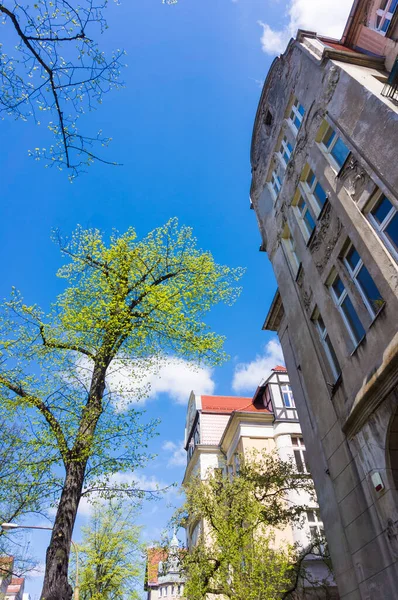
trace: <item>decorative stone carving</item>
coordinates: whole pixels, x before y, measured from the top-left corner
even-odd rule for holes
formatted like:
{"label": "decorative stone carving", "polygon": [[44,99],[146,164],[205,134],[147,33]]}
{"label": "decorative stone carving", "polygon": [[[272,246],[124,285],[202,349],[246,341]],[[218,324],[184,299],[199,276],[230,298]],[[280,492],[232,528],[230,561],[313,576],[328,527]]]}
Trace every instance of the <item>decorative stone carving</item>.
{"label": "decorative stone carving", "polygon": [[311,288],[307,285],[304,276],[304,269],[301,267],[296,281],[300,291],[303,302],[304,307],[307,313],[309,311],[311,306],[312,296],[313,296]]}
{"label": "decorative stone carving", "polygon": [[335,214],[330,203],[328,203],[318,222],[314,235],[310,243],[309,248],[313,255],[315,264],[319,272],[322,273],[340,237],[342,229],[342,223]]}
{"label": "decorative stone carving", "polygon": [[389,542],[393,553],[395,557],[398,557],[398,520],[394,521],[390,518],[387,521],[387,527],[386,531]]}
{"label": "decorative stone carving", "polygon": [[350,154],[338,176],[341,181],[348,192],[355,201],[357,201],[366,187],[369,181],[369,177],[365,170],[360,165],[355,157],[351,154]]}

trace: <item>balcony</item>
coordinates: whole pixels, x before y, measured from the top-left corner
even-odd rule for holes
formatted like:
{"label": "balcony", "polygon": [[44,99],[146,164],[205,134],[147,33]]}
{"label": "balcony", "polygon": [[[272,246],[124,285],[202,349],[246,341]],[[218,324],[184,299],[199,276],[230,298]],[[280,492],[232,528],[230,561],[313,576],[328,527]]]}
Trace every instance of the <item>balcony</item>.
{"label": "balcony", "polygon": [[385,84],[381,93],[383,96],[391,99],[398,102],[398,58],[397,58],[391,71],[387,81]]}

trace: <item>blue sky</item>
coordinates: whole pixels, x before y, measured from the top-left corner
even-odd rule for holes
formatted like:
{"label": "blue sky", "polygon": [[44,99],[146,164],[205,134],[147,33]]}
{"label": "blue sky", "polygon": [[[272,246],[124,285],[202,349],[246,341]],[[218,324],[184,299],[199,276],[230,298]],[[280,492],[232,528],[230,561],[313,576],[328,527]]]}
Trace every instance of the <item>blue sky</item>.
{"label": "blue sky", "polygon": [[[260,240],[254,213],[249,210],[250,165],[249,160],[250,139],[261,86],[274,55],[298,25],[311,29],[325,22],[322,32],[338,35],[351,3],[347,0],[288,0],[182,0],[168,7],[159,0],[124,0],[119,7],[112,3],[108,11],[109,28],[100,43],[104,49],[126,48],[128,68],[122,74],[127,87],[106,96],[100,109],[84,118],[89,132],[101,129],[114,140],[103,157],[123,163],[121,168],[97,164],[70,185],[65,173],[48,169],[28,157],[28,149],[50,145],[51,139],[44,126],[6,120],[1,123],[0,138],[3,158],[1,163],[0,244],[2,255],[1,297],[8,295],[12,285],[20,289],[27,301],[47,307],[61,286],[54,274],[61,260],[49,237],[53,226],[69,233],[77,224],[109,230],[114,227],[122,231],[132,224],[141,235],[166,221],[171,216],[179,216],[180,222],[192,226],[202,248],[211,250],[218,262],[247,267],[240,299],[233,307],[215,308],[208,322],[227,338],[226,349],[232,359],[215,371],[201,371],[190,376],[182,363],[173,364],[168,376],[153,382],[154,396],[147,401],[148,415],[162,418],[158,436],[150,448],[160,455],[141,476],[146,484],[180,482],[183,474],[181,443],[184,433],[186,403],[191,389],[222,394],[237,393],[252,394],[259,380],[274,363],[281,361],[277,345],[269,343],[273,336],[260,330],[276,288],[271,268],[265,254],[259,252]],[[171,494],[162,502],[145,506],[141,520],[146,541],[157,537],[171,513],[166,503],[177,499]],[[39,561],[43,561],[48,534],[37,532],[29,538]],[[27,587],[34,599],[40,593],[40,577],[30,580]],[[83,509],[74,538],[79,540],[79,526],[85,518]]]}

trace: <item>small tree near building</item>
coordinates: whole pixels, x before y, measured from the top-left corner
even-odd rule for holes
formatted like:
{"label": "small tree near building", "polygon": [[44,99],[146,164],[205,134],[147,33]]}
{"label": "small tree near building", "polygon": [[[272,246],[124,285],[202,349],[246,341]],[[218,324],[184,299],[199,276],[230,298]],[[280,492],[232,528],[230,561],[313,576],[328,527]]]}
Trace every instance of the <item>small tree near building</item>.
{"label": "small tree near building", "polygon": [[186,501],[183,507],[176,513],[175,522],[178,526],[185,526],[191,535],[194,531],[195,542],[182,557],[186,581],[186,596],[192,600],[205,600],[210,593],[213,598],[233,600],[271,600],[304,597],[296,595],[305,580],[312,592],[317,587],[317,594],[322,587],[322,598],[326,598],[323,582],[306,580],[306,573],[303,564],[307,555],[322,546],[321,542],[314,540],[306,550],[277,540],[278,536],[283,538],[283,530],[288,524],[300,523],[305,506],[294,505],[287,501],[287,495],[296,492],[314,493],[312,481],[307,477],[298,476],[295,466],[273,454],[263,452],[255,454],[252,460],[245,459],[237,476],[231,477],[217,470],[203,481],[194,477],[185,487]]}

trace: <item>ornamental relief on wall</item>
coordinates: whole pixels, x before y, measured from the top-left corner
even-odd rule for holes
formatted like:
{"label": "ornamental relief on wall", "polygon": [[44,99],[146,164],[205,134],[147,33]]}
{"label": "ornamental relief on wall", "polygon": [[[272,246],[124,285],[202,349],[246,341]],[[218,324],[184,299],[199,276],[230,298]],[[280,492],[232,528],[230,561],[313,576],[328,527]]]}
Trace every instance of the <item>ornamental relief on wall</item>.
{"label": "ornamental relief on wall", "polygon": [[318,222],[312,239],[309,245],[309,249],[312,254],[316,266],[319,273],[322,274],[325,267],[340,237],[343,225],[328,202]]}
{"label": "ornamental relief on wall", "polygon": [[366,188],[370,180],[369,176],[361,166],[356,158],[351,154],[350,154],[347,159],[340,172],[338,178],[344,187],[353,199],[356,203]]}

